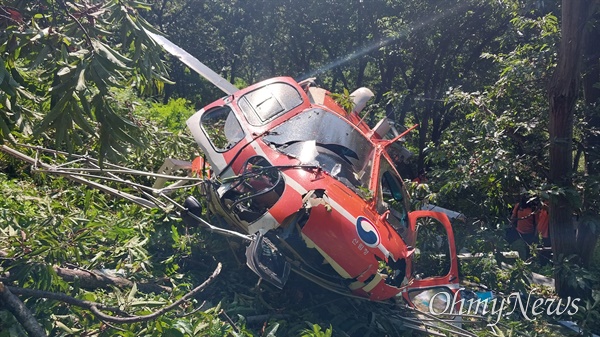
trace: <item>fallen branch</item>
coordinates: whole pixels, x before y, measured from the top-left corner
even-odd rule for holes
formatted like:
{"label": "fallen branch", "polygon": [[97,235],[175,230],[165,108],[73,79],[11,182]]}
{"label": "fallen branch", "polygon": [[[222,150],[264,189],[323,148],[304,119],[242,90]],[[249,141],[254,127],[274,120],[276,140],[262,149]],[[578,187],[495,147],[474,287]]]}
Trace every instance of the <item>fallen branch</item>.
{"label": "fallen branch", "polygon": [[198,293],[205,289],[216,277],[220,273],[222,265],[218,263],[217,267],[209,278],[203,283],[186,294],[178,300],[170,305],[156,311],[150,314],[142,316],[138,316],[126,317],[121,318],[107,315],[98,310],[98,308],[94,306],[89,309],[102,320],[115,323],[130,323],[146,321],[151,320],[173,309],[177,306],[182,303],[186,300],[194,296]]}
{"label": "fallen branch", "polygon": [[263,315],[258,315],[245,317],[245,321],[247,325],[252,325],[260,323],[264,323],[270,320],[271,319],[279,320],[283,319],[287,319],[291,316],[290,315],[284,314],[261,314]]}
{"label": "fallen branch", "polygon": [[[115,286],[121,288],[130,288],[135,283],[125,278],[108,275],[95,270],[91,270],[75,269],[59,267],[53,267],[57,274],[57,275],[66,281],[71,282],[78,280],[82,288],[88,289],[105,288],[111,286]],[[155,293],[170,292],[173,290],[169,287],[151,283],[143,282],[145,283],[137,283],[137,289],[145,293]]]}
{"label": "fallen branch", "polygon": [[5,308],[12,313],[17,320],[26,331],[30,337],[43,337],[47,336],[46,332],[24,304],[18,297],[11,293],[11,291],[0,281],[0,299]]}
{"label": "fallen branch", "polygon": [[[31,297],[51,299],[63,302],[90,310],[95,315],[102,321],[121,324],[148,321],[156,318],[175,308],[185,301],[191,298],[206,288],[216,277],[220,273],[222,266],[219,262],[216,268],[208,279],[173,303],[158,310],[150,314],[141,316],[132,316],[115,307],[106,306],[100,303],[89,301],[80,300],[64,294],[16,287],[6,287],[13,293]],[[128,317],[118,317],[106,314],[100,310],[112,312],[119,315]]]}
{"label": "fallen branch", "polygon": [[13,286],[5,286],[14,294],[21,295],[26,297],[43,298],[54,300],[77,306],[88,309],[90,309],[93,305],[106,311],[110,311],[120,315],[129,315],[125,312],[124,312],[117,307],[106,306],[102,304],[96,302],[81,300],[70,296],[65,294],[59,293],[40,290],[17,287]]}
{"label": "fallen branch", "polygon": [[[134,282],[122,277],[114,276],[109,275],[98,270],[88,270],[80,268],[68,268],[55,266],[53,268],[57,275],[67,282],[78,282],[82,288],[86,289],[109,288],[111,285],[119,288],[130,288],[133,286]],[[139,291],[146,293],[161,293],[166,292],[170,293],[172,290],[170,287],[149,282],[141,282],[136,284]],[[0,262],[4,260],[11,264],[15,262],[15,258],[9,258],[7,252],[3,250],[0,250]],[[0,275],[0,282],[3,281],[6,283],[12,282],[10,276]]]}

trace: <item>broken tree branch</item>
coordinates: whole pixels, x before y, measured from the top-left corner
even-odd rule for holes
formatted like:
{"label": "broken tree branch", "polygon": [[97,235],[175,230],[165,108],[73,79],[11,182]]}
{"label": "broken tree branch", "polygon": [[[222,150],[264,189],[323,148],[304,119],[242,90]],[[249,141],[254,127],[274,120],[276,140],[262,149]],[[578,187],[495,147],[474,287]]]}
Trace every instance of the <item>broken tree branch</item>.
{"label": "broken tree branch", "polygon": [[[71,282],[78,280],[83,288],[88,289],[105,288],[111,286],[122,288],[132,287],[135,283],[125,278],[108,275],[95,270],[91,270],[75,269],[59,267],[53,267],[57,274],[57,275],[66,281]],[[145,293],[153,293],[171,292],[171,288],[153,283],[137,283],[138,290],[139,290]]]}
{"label": "broken tree branch", "polygon": [[[135,282],[122,277],[109,275],[98,270],[89,270],[77,267],[73,268],[69,268],[54,266],[53,268],[57,275],[67,282],[79,282],[80,286],[85,289],[91,290],[99,288],[109,288],[111,285],[119,288],[131,288]],[[160,293],[167,292],[169,293],[173,290],[169,287],[151,282],[139,282],[137,285],[138,290],[145,293]],[[8,257],[7,251],[0,250],[0,263],[4,261],[9,264],[13,264],[17,259]],[[0,275],[0,282],[4,281],[8,284],[11,280],[10,276],[4,275]]]}
{"label": "broken tree branch", "polygon": [[16,296],[0,281],[0,300],[4,306],[10,311],[25,330],[30,337],[46,337],[47,335],[45,331],[21,300]]}
{"label": "broken tree branch", "polygon": [[113,323],[117,323],[121,324],[126,323],[133,323],[151,320],[173,309],[188,299],[205,289],[216,277],[220,273],[222,265],[219,262],[216,268],[210,277],[201,284],[170,305],[162,308],[148,315],[127,317],[116,317],[104,314],[96,306],[92,306],[90,309],[99,319]]}
{"label": "broken tree branch", "polygon": [[96,302],[81,300],[70,296],[65,294],[34,289],[30,289],[12,286],[6,286],[12,293],[28,297],[40,298],[44,298],[58,301],[77,306],[88,309],[94,306],[106,311],[110,311],[120,315],[129,315],[116,307],[106,306],[102,304]]}
{"label": "broken tree branch", "polygon": [[[150,314],[141,316],[132,316],[115,307],[106,306],[100,303],[89,301],[80,300],[64,294],[16,287],[4,287],[16,294],[30,297],[45,298],[59,301],[84,308],[89,310],[102,321],[121,324],[148,321],[156,318],[175,308],[185,301],[191,298],[206,288],[216,277],[220,273],[222,266],[219,262],[210,277],[201,284],[171,304],[160,309]],[[128,317],[118,317],[106,314],[100,310],[113,312],[115,314]]]}

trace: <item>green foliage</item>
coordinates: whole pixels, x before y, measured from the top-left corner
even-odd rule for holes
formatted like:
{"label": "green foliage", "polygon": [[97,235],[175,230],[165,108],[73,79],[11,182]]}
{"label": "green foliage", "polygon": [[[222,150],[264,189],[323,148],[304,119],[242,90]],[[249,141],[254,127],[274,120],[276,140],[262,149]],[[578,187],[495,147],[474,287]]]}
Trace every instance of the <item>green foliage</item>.
{"label": "green foliage", "polygon": [[347,113],[351,113],[353,110],[355,105],[353,99],[348,90],[345,87],[343,93],[331,93],[330,95],[338,105],[344,109]]}
{"label": "green foliage", "polygon": [[[22,287],[60,292],[76,297],[118,307],[132,314],[141,315],[149,313],[179,298],[195,284],[204,280],[214,263],[213,258],[198,258],[196,254],[202,249],[205,237],[194,229],[185,228],[180,221],[157,211],[149,211],[63,179],[39,174],[29,177],[27,167],[2,155],[0,165],[5,173],[0,173],[0,251],[6,255],[0,267],[1,273],[10,272],[12,283]],[[153,321],[112,328],[108,328],[86,310],[73,306],[68,308],[58,301],[33,300],[28,301],[38,319],[49,333],[56,336],[95,334],[102,336],[120,335],[124,336],[205,335],[204,330],[216,336],[226,336],[232,327],[222,322],[217,312],[207,310],[203,313],[188,317],[180,317],[182,313],[200,305],[195,301],[189,302],[177,312],[166,314]],[[58,276],[52,266],[98,270],[136,282],[144,282],[155,279],[163,279],[174,288],[171,294],[144,294],[136,289],[108,289],[86,290],[86,285],[77,281],[68,283]],[[193,142],[188,136],[161,131],[150,121],[138,116],[138,121],[147,127],[148,138],[155,138],[155,151],[136,151],[129,154],[130,165],[143,170],[156,170],[166,157],[181,157],[180,153],[189,153]],[[53,156],[58,162],[70,160],[62,156]],[[142,114],[145,106],[134,104]],[[190,269],[191,261],[196,261],[195,268]],[[140,177],[139,182],[151,183]]]}
{"label": "green foliage", "polygon": [[189,107],[190,103],[186,99],[180,98],[175,99],[171,98],[167,104],[153,103],[149,111],[149,115],[153,120],[157,121],[158,125],[163,127],[172,132],[178,132],[186,127],[185,121],[193,114],[193,110]]}
{"label": "green foliage", "polygon": [[[23,287],[61,292],[86,300],[100,302],[118,307],[124,311],[139,315],[146,314],[177,299],[190,290],[191,282],[202,281],[204,268],[184,276],[178,268],[190,253],[184,236],[177,234],[181,229],[178,222],[124,203],[112,201],[102,194],[60,179],[52,180],[46,179],[41,182],[52,186],[37,185],[33,182],[7,180],[4,174],[0,179],[2,197],[0,199],[0,248],[12,262],[8,267],[4,262],[0,268],[4,272],[9,271],[16,284]],[[77,307],[68,308],[58,302],[31,300],[30,304],[39,320],[52,335],[59,336],[87,334],[134,336],[195,335],[226,336],[232,328],[220,320],[217,309],[210,308],[196,315],[183,318],[176,313],[164,315],[153,321],[126,325],[121,328],[107,328],[87,311]],[[109,273],[139,281],[162,276],[175,285],[171,294],[142,294],[135,285],[132,289],[84,290],[85,285],[77,282],[67,284],[51,269],[54,265],[63,267],[72,266],[86,270],[102,269]],[[193,301],[187,305],[190,311],[199,304]],[[18,335],[19,327],[4,330]],[[195,240],[202,240],[202,236],[194,235]],[[171,261],[163,261],[167,255]],[[166,230],[170,235],[161,235]]]}
{"label": "green foliage", "polygon": [[7,311],[0,311],[0,336],[3,337],[24,336],[28,336],[26,333],[21,326],[11,313]]}
{"label": "green foliage", "polygon": [[585,268],[581,267],[578,263],[579,257],[575,255],[569,256],[558,256],[554,259],[558,260],[555,264],[555,275],[563,277],[571,288],[579,290],[580,294],[584,294],[590,290],[593,283],[598,281],[598,277]]}
{"label": "green foliage", "polygon": [[[423,161],[400,168],[415,172],[415,166],[428,166],[429,184],[411,184],[416,209],[425,200],[465,213],[474,221],[455,225],[458,246],[472,252],[493,253],[507,248],[502,239],[502,226],[522,187],[540,196],[565,195],[587,216],[598,214],[598,176],[584,174],[584,158],[575,179],[575,189],[558,189],[547,185],[547,100],[544,86],[555,63],[555,45],[560,33],[556,4],[516,1],[384,1],[364,2],[308,1],[299,6],[260,1],[211,2],[181,1],[150,1],[150,5],[130,0],[12,1],[0,9],[0,141],[14,140],[107,157],[126,154],[122,164],[155,172],[166,157],[189,159],[198,154],[192,139],[183,132],[185,119],[192,113],[189,101],[202,105],[223,94],[170,57],[168,69],[179,82],[166,88],[166,67],[159,58],[161,53],[142,28],[153,30],[145,19],[160,27],[177,43],[240,87],[279,74],[305,78],[316,74],[323,87],[343,94],[332,95],[347,112],[354,108],[347,88],[366,86],[376,90],[377,113],[391,118],[399,125],[419,122],[422,131],[405,144]],[[10,272],[16,285],[62,292],[81,298],[118,306],[135,314],[144,314],[178,298],[205,277],[217,259],[228,263],[212,293],[200,296],[218,304],[183,318],[199,305],[199,298],[156,320],[114,327],[102,323],[85,310],[51,301],[26,300],[50,335],[149,336],[262,336],[329,335],[370,336],[407,334],[398,323],[398,312],[380,304],[341,299],[300,281],[281,291],[263,284],[259,289],[248,289],[256,276],[239,266],[239,244],[209,235],[155,211],[146,211],[89,189],[39,174],[29,177],[28,167],[0,156],[0,248],[13,263],[0,265],[1,273]],[[57,277],[51,265],[108,270],[139,282],[160,278],[174,287],[173,294],[144,294],[134,289],[84,290],[78,282],[68,283]],[[509,268],[501,268],[502,257],[495,255],[460,266],[464,278],[504,292],[530,289],[526,277],[535,266],[518,261]],[[558,266],[578,286],[597,285],[596,273],[568,263]],[[578,118],[574,137],[581,147],[594,130],[588,119],[595,113],[591,107],[580,108],[586,113]],[[10,315],[0,310],[0,334],[24,335]],[[588,328],[597,316],[597,300],[588,302],[580,320]],[[523,322],[513,324],[496,335],[540,327]],[[220,308],[237,318],[237,330],[224,321]],[[246,325],[242,318],[266,314],[270,319]],[[135,182],[152,184],[148,178],[136,177]],[[597,229],[597,218],[584,222]],[[372,197],[370,192],[362,189],[363,197]]]}
{"label": "green foliage", "polygon": [[372,200],[373,196],[373,191],[369,190],[367,187],[359,186],[358,188],[358,192],[360,196],[366,200]]}
{"label": "green foliage", "polygon": [[153,30],[147,22],[137,12],[148,7],[136,1],[119,0],[91,3],[79,1],[44,1],[21,5],[12,9],[20,19],[3,21],[4,26],[0,35],[0,51],[3,55],[0,82],[0,141],[10,138],[13,131],[27,135],[31,134],[53,140],[55,145],[72,151],[77,147],[82,147],[88,137],[97,137],[99,141],[99,158],[112,157],[125,152],[130,145],[140,146],[136,125],[130,119],[130,107],[114,100],[113,89],[131,86],[146,94],[154,92],[155,88],[160,91],[166,81],[166,69],[158,55],[160,51],[146,33],[145,29]]}
{"label": "green foliage", "polygon": [[583,335],[591,335],[594,331],[598,331],[600,328],[600,294],[597,293],[596,292],[592,298],[584,301],[583,305],[580,305],[577,314],[573,317],[583,331]]}
{"label": "green foliage", "polygon": [[307,323],[311,329],[306,329],[302,331],[300,336],[303,337],[331,337],[333,332],[333,330],[331,326],[324,331],[322,331],[322,327],[317,324],[312,324],[308,322]]}
{"label": "green foliage", "polygon": [[430,145],[429,159],[432,166],[441,168],[433,173],[441,195],[468,215],[492,222],[500,222],[507,216],[511,206],[517,201],[520,190],[543,190],[548,170],[546,149],[547,139],[547,99],[544,87],[537,84],[546,78],[552,65],[553,54],[547,46],[557,39],[556,18],[549,14],[536,19],[526,18],[517,15],[512,21],[513,31],[522,34],[522,30],[528,29],[527,39],[515,45],[509,53],[483,53],[482,58],[493,60],[499,75],[495,83],[486,87],[483,91],[467,92],[460,88],[453,88],[449,91],[446,105],[452,109],[458,109],[464,112],[464,117],[456,120],[456,125],[446,132],[439,143]]}

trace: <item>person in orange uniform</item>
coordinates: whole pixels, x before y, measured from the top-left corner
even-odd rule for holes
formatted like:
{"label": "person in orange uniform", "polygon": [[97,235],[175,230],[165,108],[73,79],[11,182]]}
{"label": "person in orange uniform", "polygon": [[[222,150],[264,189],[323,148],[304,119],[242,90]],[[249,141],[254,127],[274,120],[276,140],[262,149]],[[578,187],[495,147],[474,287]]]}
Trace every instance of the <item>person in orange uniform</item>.
{"label": "person in orange uniform", "polygon": [[530,253],[529,248],[535,240],[536,226],[535,208],[532,202],[529,201],[527,196],[523,195],[519,203],[514,207],[511,218],[511,222],[516,229],[520,237],[526,244],[525,246],[522,245],[517,249],[521,258],[525,260],[529,257]]}
{"label": "person in orange uniform", "polygon": [[[549,221],[548,206],[546,201],[544,201],[539,209],[536,213],[536,221],[537,225],[536,227],[538,235],[541,237],[543,247],[546,248],[551,247],[551,243],[549,231]],[[551,258],[552,251],[548,249],[544,249],[540,255],[540,264],[543,266],[550,262]]]}
{"label": "person in orange uniform", "polygon": [[424,184],[428,182],[427,176],[426,175],[426,171],[423,169],[422,168],[419,172],[417,177],[413,179],[412,178],[412,182],[416,182],[418,184]]}

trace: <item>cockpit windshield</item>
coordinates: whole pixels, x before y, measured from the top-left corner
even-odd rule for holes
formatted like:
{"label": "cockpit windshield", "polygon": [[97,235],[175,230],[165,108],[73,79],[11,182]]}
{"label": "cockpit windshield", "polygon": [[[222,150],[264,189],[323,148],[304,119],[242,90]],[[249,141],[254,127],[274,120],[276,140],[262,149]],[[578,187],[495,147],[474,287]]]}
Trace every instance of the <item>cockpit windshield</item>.
{"label": "cockpit windshield", "polygon": [[274,128],[264,137],[264,141],[275,147],[279,151],[289,156],[299,159],[305,165],[317,165],[334,177],[350,187],[357,188],[368,188],[372,163],[374,148],[371,142],[366,138],[352,125],[340,116],[321,109],[315,108],[303,112],[293,117]]}

